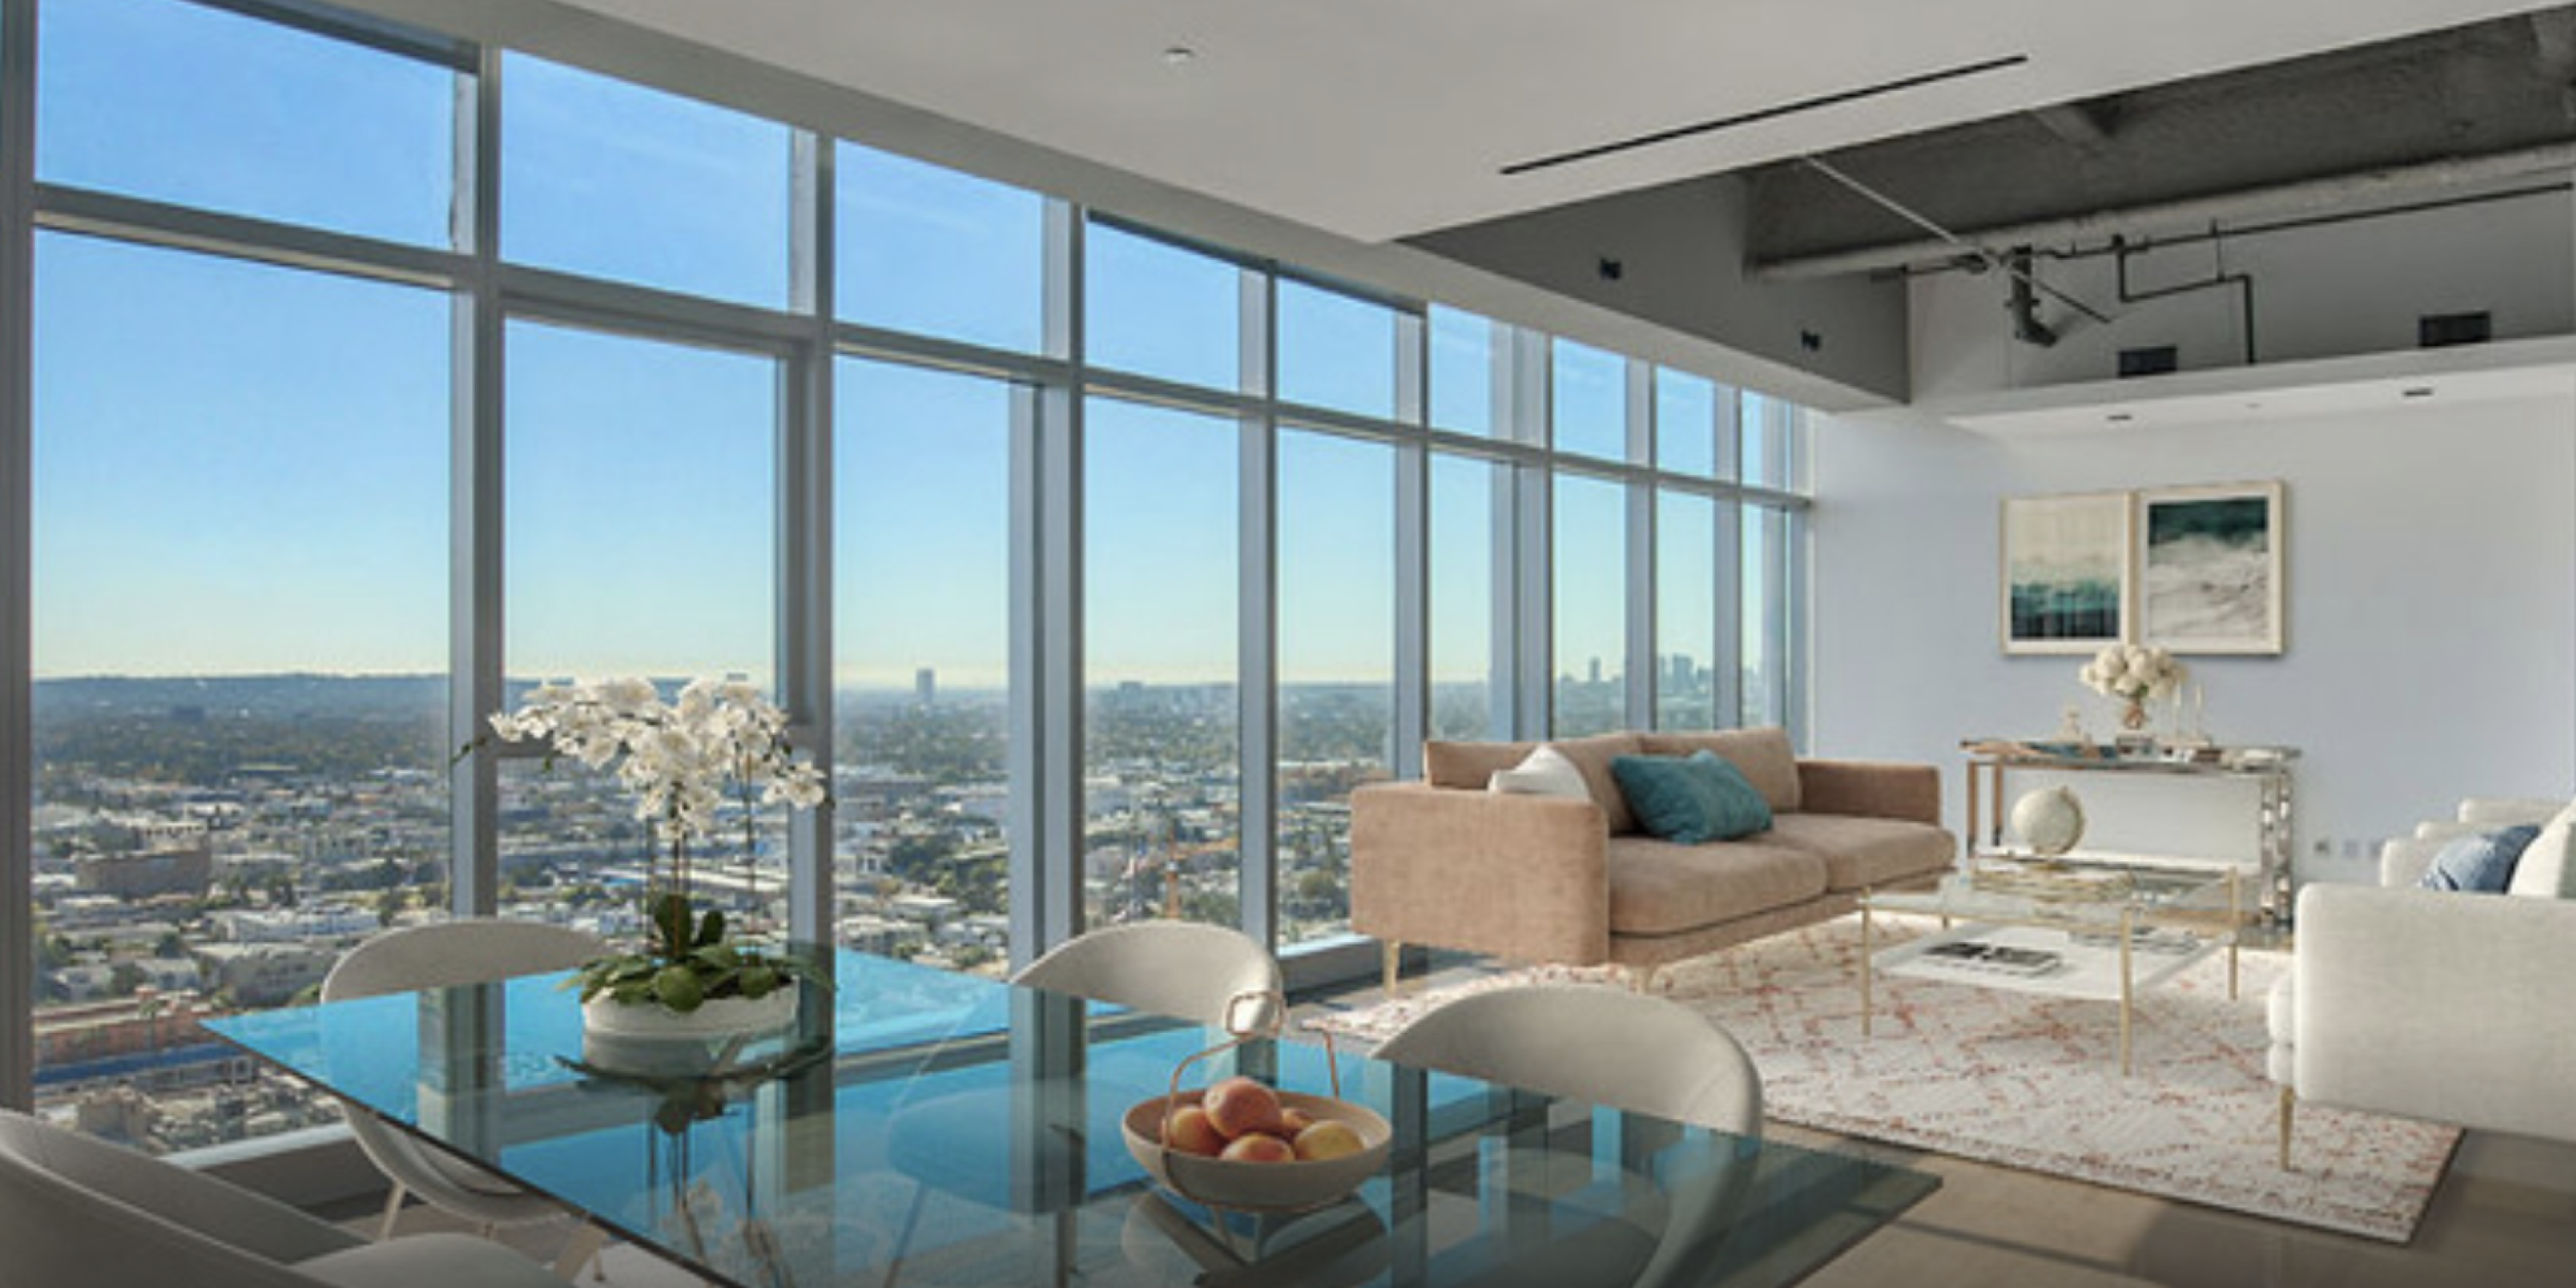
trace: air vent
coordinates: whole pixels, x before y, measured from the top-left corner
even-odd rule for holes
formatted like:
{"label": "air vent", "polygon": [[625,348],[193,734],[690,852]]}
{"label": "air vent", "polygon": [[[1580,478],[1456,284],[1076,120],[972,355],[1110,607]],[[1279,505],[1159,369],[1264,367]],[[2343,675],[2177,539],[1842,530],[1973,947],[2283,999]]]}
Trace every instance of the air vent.
{"label": "air vent", "polygon": [[2418,323],[2419,348],[2431,348],[2488,342],[2492,337],[2492,321],[2490,311],[2420,316]]}
{"label": "air vent", "polygon": [[2021,66],[2030,61],[2027,54],[2014,54],[1926,72],[1884,82],[1837,91],[1706,122],[1680,126],[1506,165],[1499,172],[1505,176],[1513,176],[1829,107]]}
{"label": "air vent", "polygon": [[2168,374],[2178,370],[2178,347],[2174,345],[2164,345],[2121,349],[2118,353],[2118,377],[2128,378]]}

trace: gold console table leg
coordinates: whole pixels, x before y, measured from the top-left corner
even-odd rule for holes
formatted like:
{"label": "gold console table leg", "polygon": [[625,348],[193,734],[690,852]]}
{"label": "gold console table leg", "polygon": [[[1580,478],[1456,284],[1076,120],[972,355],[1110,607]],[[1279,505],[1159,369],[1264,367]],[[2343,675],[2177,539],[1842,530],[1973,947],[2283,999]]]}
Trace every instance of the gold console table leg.
{"label": "gold console table leg", "polygon": [[1396,1000],[1400,993],[1400,965],[1401,943],[1389,940],[1382,943],[1382,972],[1385,998],[1389,1001]]}

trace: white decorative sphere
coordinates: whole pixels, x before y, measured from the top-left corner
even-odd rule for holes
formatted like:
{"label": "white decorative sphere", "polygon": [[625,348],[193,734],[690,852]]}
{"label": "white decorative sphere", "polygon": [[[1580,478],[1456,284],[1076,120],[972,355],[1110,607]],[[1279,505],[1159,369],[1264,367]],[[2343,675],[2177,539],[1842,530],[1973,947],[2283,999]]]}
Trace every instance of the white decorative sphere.
{"label": "white decorative sphere", "polygon": [[2048,857],[2060,855],[2074,848],[2081,838],[2087,822],[2077,796],[2065,785],[2031,790],[2016,801],[2010,815],[2012,829],[2033,853]]}

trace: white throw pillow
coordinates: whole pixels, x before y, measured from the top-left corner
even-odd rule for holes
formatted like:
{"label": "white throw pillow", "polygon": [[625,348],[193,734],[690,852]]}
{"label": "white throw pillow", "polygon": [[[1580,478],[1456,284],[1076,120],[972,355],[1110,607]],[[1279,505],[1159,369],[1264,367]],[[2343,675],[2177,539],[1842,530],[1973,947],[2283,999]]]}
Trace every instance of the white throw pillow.
{"label": "white throw pillow", "polygon": [[1567,757],[1551,745],[1542,744],[1536,748],[1516,767],[1495,772],[1489,781],[1488,792],[1504,794],[1523,794],[1590,799],[1589,789],[1578,767]]}
{"label": "white throw pillow", "polygon": [[2546,898],[2576,898],[2576,845],[2576,804],[2572,804],[2548,822],[2518,860],[2506,891],[2509,895]]}

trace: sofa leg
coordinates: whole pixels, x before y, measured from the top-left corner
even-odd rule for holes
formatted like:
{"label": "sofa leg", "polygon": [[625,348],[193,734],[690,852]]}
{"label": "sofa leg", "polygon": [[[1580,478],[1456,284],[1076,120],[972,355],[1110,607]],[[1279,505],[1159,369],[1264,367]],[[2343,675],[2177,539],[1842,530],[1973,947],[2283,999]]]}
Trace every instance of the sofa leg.
{"label": "sofa leg", "polygon": [[1401,943],[1393,940],[1382,941],[1382,967],[1384,994],[1387,1001],[1396,1000],[1400,994],[1400,971]]}
{"label": "sofa leg", "polygon": [[2280,1169],[2286,1171],[2291,1169],[2291,1153],[2295,1100],[2295,1090],[2285,1084],[2279,1091],[2279,1121],[2278,1162]]}
{"label": "sofa leg", "polygon": [[1625,970],[1631,991],[1642,994],[1652,993],[1660,967],[1655,965],[1629,966]]}

